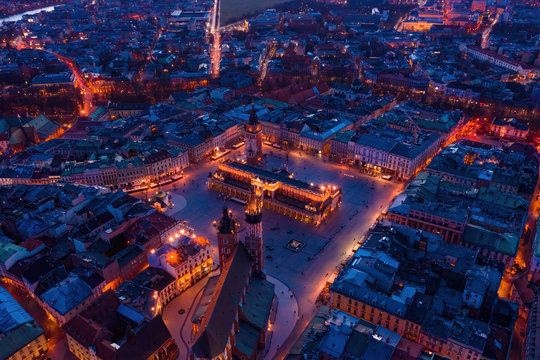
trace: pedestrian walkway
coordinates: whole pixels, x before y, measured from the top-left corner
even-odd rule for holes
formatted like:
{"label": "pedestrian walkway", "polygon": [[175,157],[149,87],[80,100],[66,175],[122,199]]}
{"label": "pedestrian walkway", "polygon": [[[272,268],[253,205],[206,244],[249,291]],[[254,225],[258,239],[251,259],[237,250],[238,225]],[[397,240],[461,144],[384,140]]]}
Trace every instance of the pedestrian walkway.
{"label": "pedestrian walkway", "polygon": [[[192,330],[191,319],[197,306],[199,297],[203,291],[208,279],[208,275],[194,285],[178,296],[165,306],[162,316],[165,323],[176,343],[179,349],[179,360],[188,359],[189,350],[188,346],[191,339]],[[181,314],[179,312],[180,308],[185,311]]]}
{"label": "pedestrian walkway", "polygon": [[298,312],[298,306],[297,299],[289,288],[283,283],[277,279],[267,275],[267,280],[275,285],[275,293],[277,300],[277,311],[275,321],[271,327],[272,334],[270,347],[268,352],[265,357],[266,360],[270,360],[273,359],[279,349],[286,340],[292,331],[299,317]]}

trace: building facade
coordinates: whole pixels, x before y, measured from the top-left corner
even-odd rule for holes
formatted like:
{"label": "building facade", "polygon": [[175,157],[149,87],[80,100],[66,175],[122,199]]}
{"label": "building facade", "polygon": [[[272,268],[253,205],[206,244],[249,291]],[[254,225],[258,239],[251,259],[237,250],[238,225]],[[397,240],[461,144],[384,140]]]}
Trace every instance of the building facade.
{"label": "building facade", "polygon": [[495,119],[491,125],[491,133],[499,137],[515,139],[521,140],[525,140],[529,132],[529,127],[526,125],[519,122],[516,119],[512,118],[510,119]]}
{"label": "building facade", "polygon": [[239,162],[232,162],[220,163],[218,170],[209,178],[208,183],[209,188],[239,199],[248,200],[253,183],[262,188],[263,198],[263,206],[269,209],[308,223],[318,225],[340,206],[342,197],[341,189],[333,185],[321,185],[309,184],[292,178],[292,174],[277,173],[265,170]]}

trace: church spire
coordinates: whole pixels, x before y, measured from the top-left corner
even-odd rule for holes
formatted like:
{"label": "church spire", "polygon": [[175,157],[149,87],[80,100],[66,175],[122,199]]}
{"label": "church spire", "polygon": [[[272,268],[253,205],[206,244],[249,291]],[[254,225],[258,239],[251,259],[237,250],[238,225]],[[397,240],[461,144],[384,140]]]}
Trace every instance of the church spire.
{"label": "church spire", "polygon": [[259,121],[258,122],[258,117],[257,117],[254,105],[254,101],[252,100],[250,116],[249,117],[249,124],[252,125],[256,126],[257,125]]}
{"label": "church spire", "polygon": [[227,206],[224,206],[222,211],[223,215],[221,219],[220,220],[218,227],[218,232],[224,234],[230,234],[235,232],[235,222],[232,218],[232,214],[230,214],[228,209]]}
{"label": "church spire", "polygon": [[219,261],[220,267],[223,267],[230,257],[234,250],[238,246],[238,241],[236,227],[236,223],[227,207],[224,205],[223,211],[223,215],[219,222],[217,229],[218,250],[219,256]]}
{"label": "church spire", "polygon": [[253,185],[251,191],[251,192],[247,201],[245,210],[246,218],[247,223],[256,223],[261,221],[262,213],[262,195],[261,191],[257,185]]}
{"label": "church spire", "polygon": [[264,262],[263,261],[264,253],[263,249],[262,224],[262,213],[263,199],[262,188],[260,182],[257,178],[252,184],[252,188],[245,209],[245,217],[247,224],[247,231],[244,243],[254,262],[254,272],[261,274],[263,269]]}
{"label": "church spire", "polygon": [[252,105],[250,114],[248,122],[244,124],[244,133],[246,148],[245,146],[246,156],[246,160],[249,165],[256,166],[261,166],[263,163],[262,138],[263,140],[262,126],[257,116],[255,110],[254,103],[252,100]]}

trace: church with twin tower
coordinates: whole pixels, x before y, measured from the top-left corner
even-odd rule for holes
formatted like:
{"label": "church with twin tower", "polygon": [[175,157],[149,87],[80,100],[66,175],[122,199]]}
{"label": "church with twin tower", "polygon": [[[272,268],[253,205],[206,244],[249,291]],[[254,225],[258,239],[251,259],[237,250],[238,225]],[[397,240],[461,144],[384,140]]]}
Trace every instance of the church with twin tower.
{"label": "church with twin tower", "polygon": [[[238,240],[237,224],[231,212],[225,207],[217,228],[217,234],[220,270],[220,274],[212,277],[208,280],[202,298],[211,300],[200,301],[192,321],[194,338],[190,346],[190,360],[231,360],[235,358],[253,360],[261,358],[266,347],[268,326],[271,312],[275,302],[274,285],[268,281],[264,272],[264,247],[262,229],[263,183],[259,178],[251,178],[251,189],[247,199],[244,212],[247,229],[244,242]],[[252,105],[249,121],[245,124],[246,162],[252,166],[263,166],[262,139],[262,128]]]}

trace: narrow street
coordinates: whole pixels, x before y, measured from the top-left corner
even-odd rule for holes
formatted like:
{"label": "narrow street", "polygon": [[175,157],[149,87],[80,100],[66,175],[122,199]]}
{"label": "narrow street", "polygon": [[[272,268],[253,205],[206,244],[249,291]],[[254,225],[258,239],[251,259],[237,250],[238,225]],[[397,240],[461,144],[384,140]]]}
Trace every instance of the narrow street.
{"label": "narrow street", "polygon": [[133,79],[133,83],[138,84],[142,82],[142,76],[146,68],[152,57],[155,47],[159,40],[162,34],[161,30],[158,30],[154,39],[151,46],[150,45],[149,51],[145,60],[135,75]]}
{"label": "narrow street", "polygon": [[482,36],[481,47],[482,49],[486,49],[488,47],[489,43],[489,38],[492,30],[495,25],[498,21],[501,14],[497,12],[494,19],[487,28],[483,31]]}
{"label": "narrow street", "polygon": [[[520,240],[520,244],[516,255],[515,262],[521,269],[521,273],[528,272],[533,252],[534,241],[536,234],[536,226],[540,213],[539,211],[540,207],[540,200],[535,199],[538,193],[539,180],[536,187],[537,190],[533,196],[530,203],[527,220],[524,233]],[[518,274],[512,274],[508,268],[504,274],[500,285],[498,294],[500,297],[509,298],[511,297],[511,289],[513,281]]]}
{"label": "narrow street", "polygon": [[64,63],[71,69],[77,80],[77,83],[81,90],[81,94],[83,99],[83,103],[79,113],[84,116],[90,114],[93,108],[93,102],[94,90],[91,82],[85,80],[84,76],[81,70],[77,64],[73,60],[66,57],[55,52],[43,49],[45,51],[55,56]]}
{"label": "narrow street", "polygon": [[84,116],[90,114],[93,109],[93,102],[94,90],[91,82],[85,80],[84,76],[81,70],[77,64],[73,60],[66,57],[53,51],[48,50],[41,47],[32,47],[25,43],[21,43],[21,49],[29,49],[40,50],[44,51],[53,55],[60,61],[66,64],[70,69],[76,78],[77,85],[80,89],[82,97],[83,102],[80,109],[80,115]]}
{"label": "narrow street", "polygon": [[264,81],[266,77],[268,65],[269,61],[273,58],[276,52],[276,46],[272,43],[267,43],[267,46],[261,55],[261,57],[259,67],[260,71],[259,72],[258,85],[261,86]]}
{"label": "narrow street", "polygon": [[171,334],[179,347],[179,360],[184,360],[188,359],[189,350],[188,346],[191,341],[192,327],[191,321],[198,304],[201,295],[211,274],[204,278],[181,294],[165,306],[162,316],[165,323]]}
{"label": "narrow street", "polygon": [[0,280],[0,285],[6,289],[24,309],[31,317],[35,319],[38,324],[44,329],[48,342],[49,349],[48,356],[54,360],[64,360],[77,359],[67,349],[64,331],[52,320],[35,300],[28,294],[17,286],[10,283],[5,280]]}

